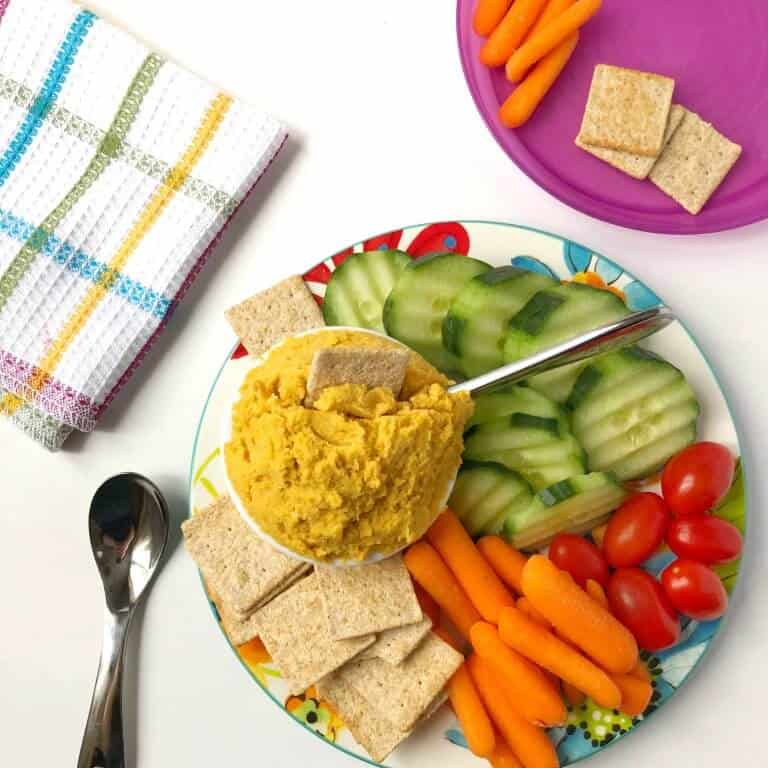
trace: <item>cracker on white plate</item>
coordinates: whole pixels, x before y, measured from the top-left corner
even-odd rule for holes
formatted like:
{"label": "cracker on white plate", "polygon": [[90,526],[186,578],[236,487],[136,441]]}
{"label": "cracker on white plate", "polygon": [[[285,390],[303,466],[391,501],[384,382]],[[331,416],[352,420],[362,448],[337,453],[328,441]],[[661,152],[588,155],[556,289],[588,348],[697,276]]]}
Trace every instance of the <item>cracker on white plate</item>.
{"label": "cracker on white plate", "polygon": [[273,346],[287,337],[325,325],[322,312],[303,280],[300,276],[292,276],[232,307],[225,312],[225,317],[250,354],[257,357],[262,355]]}
{"label": "cracker on white plate", "polygon": [[313,573],[274,599],[256,614],[258,634],[274,662],[286,680],[292,695],[297,695],[356,656],[376,640],[373,634],[354,638],[337,640],[331,637],[321,599],[317,576]]}
{"label": "cracker on white plate", "polygon": [[595,68],[586,107],[578,139],[584,144],[618,150],[656,158],[662,150],[675,83],[673,79],[660,75],[608,65],[599,64]]}
{"label": "cracker on white plate", "polygon": [[742,147],[726,138],[697,114],[687,110],[684,119],[650,173],[650,180],[691,214],[698,214],[731,170],[742,152]]}
{"label": "cracker on white plate", "polygon": [[397,555],[378,562],[359,566],[343,567],[316,565],[315,569],[326,613],[331,636],[338,639],[360,636],[420,622],[423,615],[410,578],[401,556]]}
{"label": "cracker on white plate", "polygon": [[221,625],[232,645],[237,646],[248,642],[258,636],[258,630],[255,613],[243,618],[238,614],[232,611],[227,605],[212,589],[208,588],[209,594],[215,605],[221,621]]}
{"label": "cracker on white plate", "polygon": [[424,617],[421,622],[384,631],[379,634],[374,644],[361,652],[357,658],[362,659],[378,658],[392,665],[397,665],[403,662],[418,646],[432,629],[432,622],[428,617]]}
{"label": "cracker on white plate", "polygon": [[[575,139],[577,146],[632,177],[641,180],[646,179],[658,158],[638,155],[623,151],[592,146],[583,142],[580,136]],[[667,126],[664,138],[664,146],[668,143],[682,121],[685,113],[684,108],[674,103],[670,110]]]}
{"label": "cracker on white plate", "polygon": [[257,536],[242,519],[229,497],[225,495],[184,522],[181,527],[187,550],[200,569],[207,584],[226,606],[242,619],[267,602],[308,569],[307,564],[283,555]]}

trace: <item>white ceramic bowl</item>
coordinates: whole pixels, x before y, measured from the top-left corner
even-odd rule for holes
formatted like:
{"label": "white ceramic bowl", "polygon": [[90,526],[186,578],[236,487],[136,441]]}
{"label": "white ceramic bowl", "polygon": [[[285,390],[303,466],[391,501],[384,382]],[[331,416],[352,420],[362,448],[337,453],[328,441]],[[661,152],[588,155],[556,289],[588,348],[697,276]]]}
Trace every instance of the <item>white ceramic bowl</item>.
{"label": "white ceramic bowl", "polygon": [[[299,554],[285,547],[264,531],[247,511],[244,504],[230,479],[226,462],[225,445],[231,440],[232,426],[232,411],[240,396],[240,390],[249,372],[263,364],[272,352],[281,347],[287,340],[283,340],[271,348],[261,357],[254,360],[254,364],[233,389],[224,412],[220,428],[220,449],[224,464],[226,489],[241,517],[254,532],[273,547],[287,556],[311,564],[327,564]],[[289,338],[297,338],[332,331],[347,331],[367,334],[385,339],[410,351],[408,347],[400,342],[376,331],[346,326],[326,326],[297,334]],[[389,553],[373,553],[363,560],[337,560],[330,564],[339,567],[349,567],[377,562],[404,550],[406,545]],[[454,475],[447,485],[445,494],[435,513],[435,517],[445,508],[454,486],[456,475]]]}

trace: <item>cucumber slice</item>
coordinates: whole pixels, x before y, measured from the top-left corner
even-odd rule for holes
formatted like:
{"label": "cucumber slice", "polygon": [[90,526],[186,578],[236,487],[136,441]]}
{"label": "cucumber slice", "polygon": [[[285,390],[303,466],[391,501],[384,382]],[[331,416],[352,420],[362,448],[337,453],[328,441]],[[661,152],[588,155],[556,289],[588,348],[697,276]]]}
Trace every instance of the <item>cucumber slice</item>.
{"label": "cucumber slice", "polygon": [[558,284],[549,276],[510,266],[495,268],[470,280],[459,292],[448,311],[443,326],[443,340],[446,347],[459,359],[462,372],[470,378],[503,365],[503,346],[508,322],[528,301],[535,292]]}
{"label": "cucumber slice", "polygon": [[561,435],[559,421],[555,419],[516,413],[503,419],[474,427],[465,436],[465,449],[464,453],[467,458],[481,458],[490,453],[539,445],[558,441]]}
{"label": "cucumber slice", "polygon": [[561,531],[582,532],[600,524],[626,498],[627,492],[610,473],[592,473],[572,477],[539,491],[526,509],[509,515],[504,521],[503,534],[516,548],[535,549],[542,547]]}
{"label": "cucumber slice", "polygon": [[465,462],[459,471],[449,504],[456,513],[472,536],[490,533],[498,533],[506,517],[517,513],[529,505],[533,497],[529,486],[518,474],[498,464]]}
{"label": "cucumber slice", "polygon": [[465,284],[474,277],[489,270],[490,266],[478,260],[454,253],[443,253],[424,257],[412,262],[403,270],[385,302],[383,310],[383,322],[388,334],[401,341],[422,355],[431,363],[445,372],[458,370],[458,361],[444,348],[442,340],[442,327],[445,316],[456,295]]}
{"label": "cucumber slice", "polygon": [[512,385],[479,395],[474,398],[475,409],[468,426],[473,426],[499,420],[517,413],[526,414],[546,418],[554,418],[560,421],[562,432],[569,431],[569,424],[566,412],[558,405],[540,393],[530,388],[516,385]]}
{"label": "cucumber slice", "polygon": [[351,255],[333,272],[327,285],[323,308],[325,322],[329,325],[339,325],[361,327],[383,332],[382,310],[385,300],[399,276],[411,260],[407,253],[396,250],[376,250]]}
{"label": "cucumber slice", "polygon": [[[628,315],[628,309],[620,298],[611,292],[578,283],[571,282],[549,288],[535,294],[521,310],[510,320],[504,344],[503,357],[506,362],[512,362],[540,351],[583,332]],[[581,370],[587,363],[581,362],[529,378],[528,384],[558,402],[565,402]]]}
{"label": "cucumber slice", "polygon": [[638,348],[632,347],[602,356],[589,363],[575,384],[569,402],[573,408],[572,427],[587,454],[589,467],[593,471],[613,471],[620,480],[644,478],[661,468],[671,456],[695,440],[699,405],[693,392],[680,371],[661,358]]}

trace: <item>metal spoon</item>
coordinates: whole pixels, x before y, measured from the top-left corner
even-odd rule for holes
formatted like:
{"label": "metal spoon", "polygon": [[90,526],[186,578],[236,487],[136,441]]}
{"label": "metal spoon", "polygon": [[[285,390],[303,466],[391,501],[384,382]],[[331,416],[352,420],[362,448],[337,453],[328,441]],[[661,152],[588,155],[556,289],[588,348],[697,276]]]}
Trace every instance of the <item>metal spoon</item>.
{"label": "metal spoon", "polygon": [[676,319],[673,313],[666,307],[658,307],[629,314],[623,318],[579,335],[533,355],[449,387],[449,392],[468,392],[473,395],[524,379],[536,374],[579,361],[599,354],[603,354],[634,343],[662,329]]}
{"label": "metal spoon", "polygon": [[104,482],[94,495],[89,512],[89,530],[92,548],[104,587],[106,607],[102,652],[91,704],[78,762],[78,768],[125,768],[124,754],[121,693],[125,643],[133,612],[150,583],[166,546],[169,527],[167,505],[160,491],[148,479],[136,474],[128,473],[115,476]]}

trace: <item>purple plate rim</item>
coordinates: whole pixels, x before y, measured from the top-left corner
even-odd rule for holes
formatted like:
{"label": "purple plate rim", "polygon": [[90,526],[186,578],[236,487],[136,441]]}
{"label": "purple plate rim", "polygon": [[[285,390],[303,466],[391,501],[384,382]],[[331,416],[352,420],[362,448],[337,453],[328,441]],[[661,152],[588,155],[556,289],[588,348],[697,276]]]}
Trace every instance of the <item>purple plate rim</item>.
{"label": "purple plate rim", "polygon": [[473,0],[457,0],[456,11],[456,32],[460,60],[464,76],[477,110],[499,146],[518,168],[533,182],[562,203],[593,218],[621,227],[657,234],[684,235],[696,235],[711,234],[733,230],[768,219],[768,208],[761,210],[759,205],[734,210],[730,208],[703,219],[691,215],[682,210],[665,215],[634,211],[628,208],[593,198],[579,191],[550,171],[529,154],[527,149],[511,130],[503,127],[496,117],[498,106],[494,100],[492,107],[485,98],[487,89],[479,82],[474,61],[465,36],[472,34],[471,29],[463,23],[462,15],[465,7],[468,18]]}

